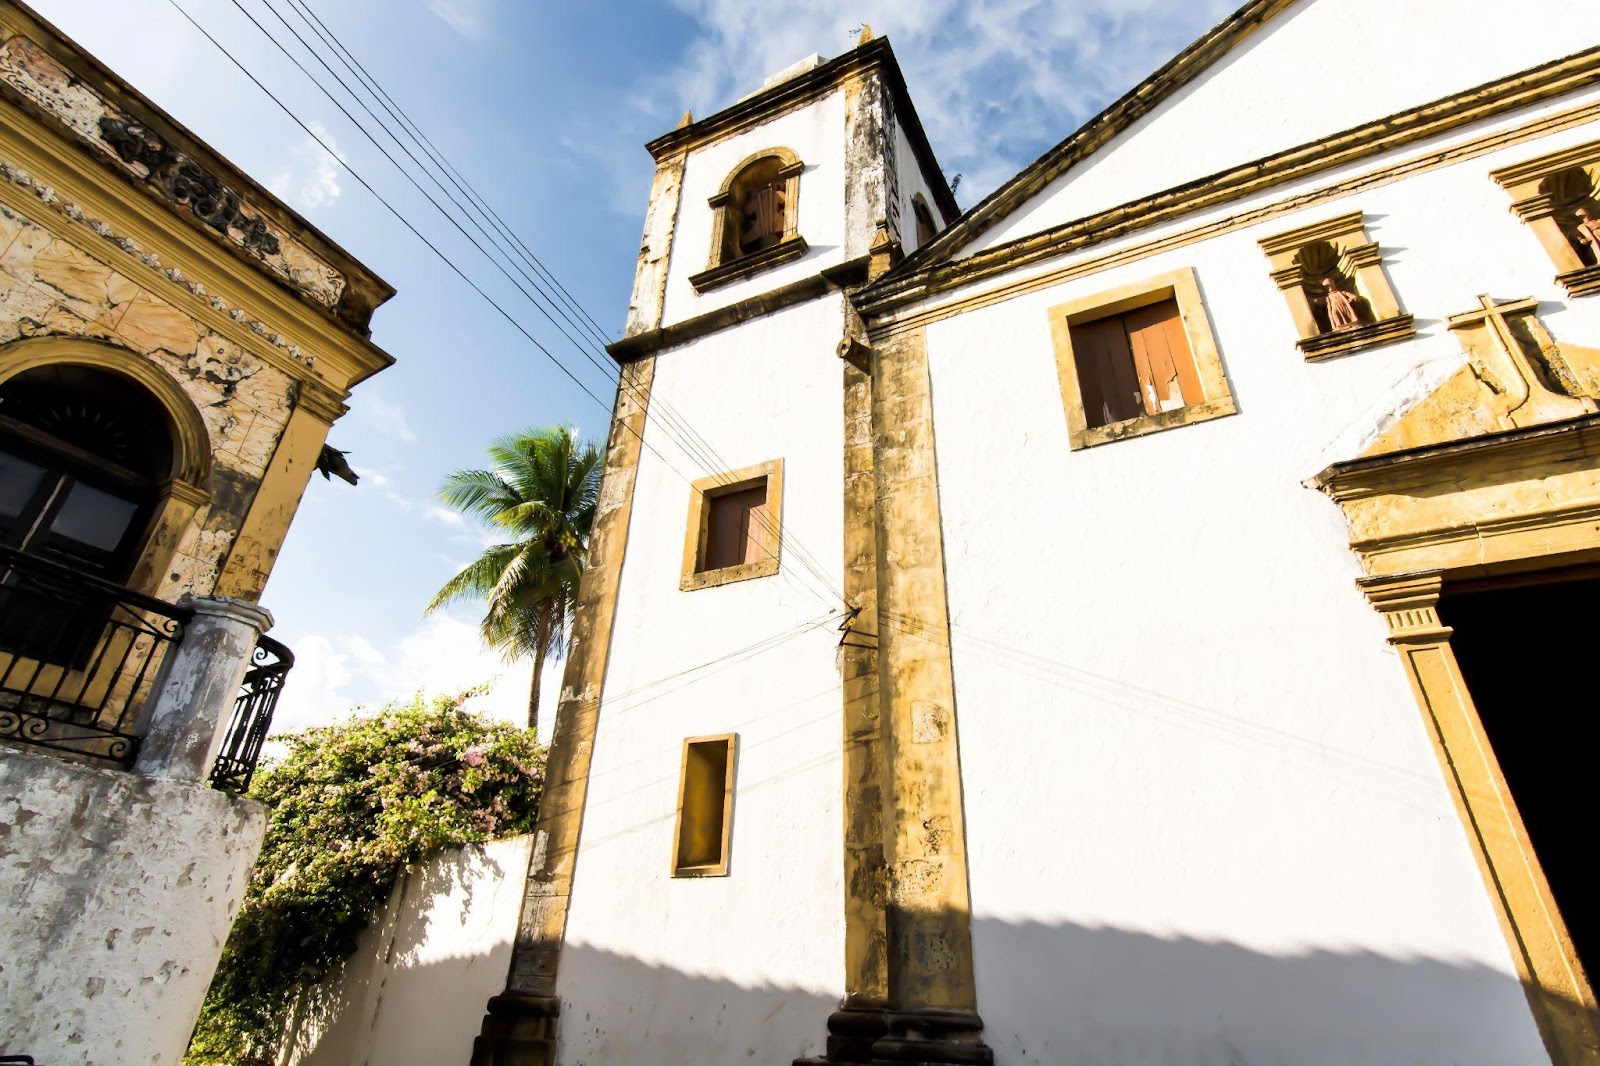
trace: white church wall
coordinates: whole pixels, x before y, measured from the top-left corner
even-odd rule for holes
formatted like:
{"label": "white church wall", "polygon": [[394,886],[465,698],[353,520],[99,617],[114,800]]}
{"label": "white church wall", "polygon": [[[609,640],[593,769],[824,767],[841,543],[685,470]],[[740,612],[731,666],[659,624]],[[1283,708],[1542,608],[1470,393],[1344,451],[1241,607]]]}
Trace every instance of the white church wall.
{"label": "white church wall", "polygon": [[503,991],[521,905],[532,837],[524,836],[446,851],[402,875],[383,910],[361,936],[357,948],[335,977],[303,999],[278,1058],[282,1066],[349,1066],[365,1062],[385,1066],[434,1066],[465,1061],[481,1022],[486,1001]]}
{"label": "white church wall", "polygon": [[[658,356],[633,509],[560,973],[562,1063],[689,1062],[707,1065],[781,1061],[820,1049],[843,978],[841,730],[834,612],[841,562],[843,425],[840,363],[833,351],[842,327],[842,301],[833,295],[709,336]],[[679,589],[692,480],[711,472],[683,453],[662,424],[667,408],[700,430],[730,470],[782,458],[784,539],[780,574],[687,592]],[[732,732],[738,734],[728,876],[680,879],[671,876],[674,823],[683,739]],[[831,593],[801,564],[802,549],[830,579]]]}
{"label": "white church wall", "polygon": [[[686,163],[663,307],[662,324],[670,324],[700,315],[809,276],[844,259],[844,131],[845,95],[842,89],[810,105],[693,151]],[[808,243],[808,251],[799,259],[699,294],[688,279],[709,267],[714,213],[707,203],[742,161],[760,150],[783,146],[795,152],[806,167],[800,178],[798,233]]]}
{"label": "white church wall", "polygon": [[964,251],[968,254],[1239,165],[1600,44],[1600,29],[1590,0],[1525,0],[1508,22],[1504,5],[1486,0],[1302,0],[1272,20],[1165,103],[1044,189],[1031,203],[991,229]]}
{"label": "white church wall", "polygon": [[946,227],[936,199],[931,191],[932,182],[942,180],[940,175],[925,176],[902,125],[897,124],[895,146],[900,194],[901,239],[905,253],[910,254],[918,247],[916,222],[913,207],[915,197],[920,195],[927,204],[937,231]]}
{"label": "white church wall", "polygon": [[[1336,505],[1301,482],[1334,458],[1328,447],[1420,362],[1460,357],[1443,319],[1477,307],[1477,295],[1535,296],[1556,339],[1600,347],[1600,304],[1568,300],[1552,280],[1555,269],[1487,172],[1600,134],[1590,123],[934,323],[927,326],[967,824],[979,1005],[999,1063],[1409,1063],[1465,1066],[1548,1061],[1410,690],[1378,618],[1353,585],[1359,569]],[[1184,267],[1194,268],[1239,411],[1236,416],[1070,452],[1046,310],[1061,302]],[[1256,241],[1265,236],[1359,208],[1404,307],[1417,318],[1417,339],[1314,365],[1301,358],[1288,312]],[[1342,176],[1327,175],[1255,200],[1265,204]]]}
{"label": "white church wall", "polygon": [[6,914],[0,922],[0,1053],[25,1054],[51,1066],[111,1066],[124,1063],[176,1066],[181,1060],[265,832],[265,809],[255,801],[228,796],[204,785],[157,780],[125,771],[80,765],[40,752],[0,747],[0,895]]}

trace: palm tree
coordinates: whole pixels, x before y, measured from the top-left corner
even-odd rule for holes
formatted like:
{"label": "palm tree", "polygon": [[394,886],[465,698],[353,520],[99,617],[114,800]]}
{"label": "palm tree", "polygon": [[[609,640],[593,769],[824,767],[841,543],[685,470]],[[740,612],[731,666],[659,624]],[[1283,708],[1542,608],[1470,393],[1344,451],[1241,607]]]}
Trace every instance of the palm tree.
{"label": "palm tree", "polygon": [[571,427],[547,427],[504,436],[490,443],[491,468],[457,470],[444,479],[438,497],[446,505],[481,522],[506,539],[490,546],[442,587],[424,613],[464,600],[482,600],[486,607],[481,629],[485,643],[501,649],[508,662],[532,656],[533,672],[528,708],[528,727],[536,726],[540,681],[546,657],[561,657],[577,602],[579,582],[597,501],[603,458],[596,444],[580,442]]}

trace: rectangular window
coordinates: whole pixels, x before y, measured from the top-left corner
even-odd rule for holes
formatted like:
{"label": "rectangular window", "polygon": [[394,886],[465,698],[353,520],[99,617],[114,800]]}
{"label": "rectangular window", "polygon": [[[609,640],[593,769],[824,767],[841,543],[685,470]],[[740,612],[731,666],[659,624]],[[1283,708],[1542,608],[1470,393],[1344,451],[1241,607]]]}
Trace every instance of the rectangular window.
{"label": "rectangular window", "polygon": [[783,462],[776,460],[699,479],[691,487],[680,589],[688,591],[778,574],[781,543]]}
{"label": "rectangular window", "polygon": [[1203,396],[1176,299],[1168,299],[1135,310],[1071,326],[1072,344],[1078,360],[1078,372],[1087,424],[1091,428],[1181,408],[1201,401]]}
{"label": "rectangular window", "polygon": [[694,738],[684,741],[674,846],[673,876],[713,876],[726,874],[731,833],[731,815],[736,734]]}
{"label": "rectangular window", "polygon": [[1236,413],[1234,403],[1194,271],[1184,268],[1111,290],[1085,295],[1047,309],[1071,448],[1078,450]]}
{"label": "rectangular window", "polygon": [[767,481],[763,477],[758,484],[709,496],[707,500],[707,532],[705,546],[697,569],[700,573],[758,561],[765,541],[764,530],[770,519],[766,505],[768,492]]}

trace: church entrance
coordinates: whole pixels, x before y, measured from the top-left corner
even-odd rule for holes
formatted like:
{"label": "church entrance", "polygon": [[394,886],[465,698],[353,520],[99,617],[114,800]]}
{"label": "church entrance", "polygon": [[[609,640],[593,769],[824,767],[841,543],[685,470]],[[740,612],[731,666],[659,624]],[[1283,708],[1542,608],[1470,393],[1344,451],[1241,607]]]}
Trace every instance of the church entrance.
{"label": "church entrance", "polygon": [[1593,906],[1595,885],[1591,816],[1594,760],[1600,733],[1596,682],[1590,668],[1600,656],[1592,626],[1583,621],[1600,595],[1600,576],[1558,572],[1444,590],[1438,604],[1439,621],[1455,630],[1449,641],[1472,700],[1584,969],[1593,976],[1600,967],[1600,909]]}

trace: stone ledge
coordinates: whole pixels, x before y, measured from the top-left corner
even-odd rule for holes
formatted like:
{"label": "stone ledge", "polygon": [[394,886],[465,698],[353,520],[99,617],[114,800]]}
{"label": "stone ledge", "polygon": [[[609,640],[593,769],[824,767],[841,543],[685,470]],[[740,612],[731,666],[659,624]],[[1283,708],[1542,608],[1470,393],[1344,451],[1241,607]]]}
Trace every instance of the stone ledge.
{"label": "stone ledge", "polygon": [[798,260],[807,252],[808,246],[803,237],[796,235],[768,248],[711,268],[691,276],[688,280],[697,292],[701,293],[739,281],[782,264]]}
{"label": "stone ledge", "polygon": [[1569,296],[1576,297],[1600,294],[1600,265],[1589,266],[1560,274],[1555,278],[1566,290]]}
{"label": "stone ledge", "polygon": [[1297,344],[1307,362],[1318,362],[1350,354],[1360,350],[1405,340],[1416,334],[1413,316],[1406,314],[1376,322],[1339,330],[1300,340]]}

